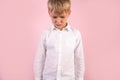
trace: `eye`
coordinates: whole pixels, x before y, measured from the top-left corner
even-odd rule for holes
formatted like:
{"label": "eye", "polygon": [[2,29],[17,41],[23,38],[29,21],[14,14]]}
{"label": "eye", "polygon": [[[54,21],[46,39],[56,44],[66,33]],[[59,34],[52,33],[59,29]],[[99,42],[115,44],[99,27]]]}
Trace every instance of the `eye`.
{"label": "eye", "polygon": [[53,16],[54,19],[58,17],[57,16]]}
{"label": "eye", "polygon": [[65,18],[65,16],[60,16],[61,18]]}

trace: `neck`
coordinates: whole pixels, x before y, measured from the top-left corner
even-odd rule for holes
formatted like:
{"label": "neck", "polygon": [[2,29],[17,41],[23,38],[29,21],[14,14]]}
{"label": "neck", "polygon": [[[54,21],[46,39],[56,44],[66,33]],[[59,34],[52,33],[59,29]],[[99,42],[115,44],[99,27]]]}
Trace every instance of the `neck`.
{"label": "neck", "polygon": [[63,29],[64,28],[67,26],[67,22],[66,25],[63,27],[59,28],[58,28],[61,32]]}

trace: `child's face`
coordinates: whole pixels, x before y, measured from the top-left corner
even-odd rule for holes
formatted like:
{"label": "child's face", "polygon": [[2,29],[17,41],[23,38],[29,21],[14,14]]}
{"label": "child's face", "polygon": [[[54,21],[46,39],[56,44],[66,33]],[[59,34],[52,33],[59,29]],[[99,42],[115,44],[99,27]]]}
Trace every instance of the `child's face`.
{"label": "child's face", "polygon": [[49,14],[51,18],[52,22],[54,25],[56,27],[61,30],[65,27],[66,27],[67,21],[70,14],[70,11],[63,12],[62,14],[58,14],[54,12],[56,11],[49,11]]}

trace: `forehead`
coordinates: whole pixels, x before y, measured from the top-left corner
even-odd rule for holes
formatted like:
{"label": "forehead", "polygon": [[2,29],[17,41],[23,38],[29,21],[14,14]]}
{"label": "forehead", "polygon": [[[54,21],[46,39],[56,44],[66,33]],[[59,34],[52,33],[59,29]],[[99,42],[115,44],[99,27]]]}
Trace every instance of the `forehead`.
{"label": "forehead", "polygon": [[67,11],[61,12],[63,13],[58,13],[54,11],[51,11],[51,14],[57,16],[66,16],[68,12]]}

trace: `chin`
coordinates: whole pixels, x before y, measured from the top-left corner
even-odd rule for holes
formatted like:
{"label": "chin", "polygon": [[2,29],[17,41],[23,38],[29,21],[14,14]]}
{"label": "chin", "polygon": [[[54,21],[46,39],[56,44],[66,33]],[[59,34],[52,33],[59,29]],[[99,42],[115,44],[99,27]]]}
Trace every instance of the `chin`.
{"label": "chin", "polygon": [[57,28],[62,28],[62,26],[56,25]]}
{"label": "chin", "polygon": [[59,26],[58,26],[58,28],[64,28]]}

